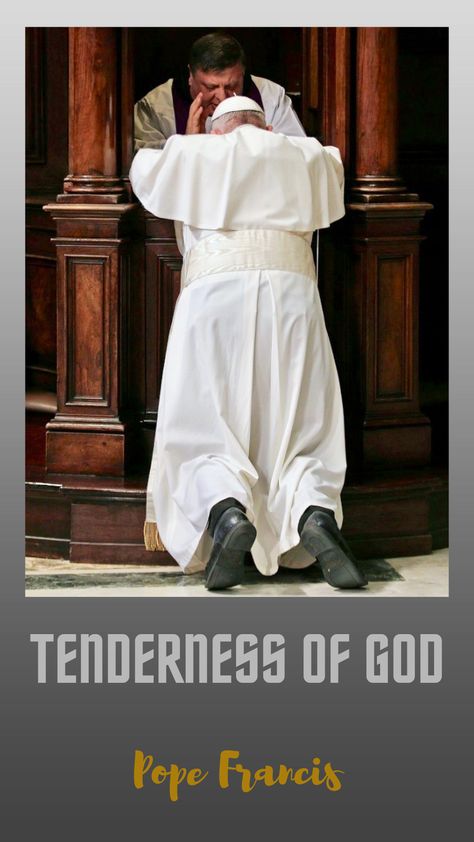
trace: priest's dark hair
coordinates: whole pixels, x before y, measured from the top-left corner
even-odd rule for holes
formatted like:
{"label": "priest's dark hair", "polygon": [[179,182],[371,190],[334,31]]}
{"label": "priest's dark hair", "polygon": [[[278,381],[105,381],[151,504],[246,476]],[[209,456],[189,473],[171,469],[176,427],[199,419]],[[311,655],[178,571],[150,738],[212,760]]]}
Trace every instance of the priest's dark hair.
{"label": "priest's dark hair", "polygon": [[239,42],[234,38],[226,33],[214,32],[201,37],[194,42],[191,48],[189,58],[189,65],[190,69],[193,74],[198,70],[206,72],[215,71],[219,72],[240,63],[245,69],[246,63],[246,59],[244,51]]}

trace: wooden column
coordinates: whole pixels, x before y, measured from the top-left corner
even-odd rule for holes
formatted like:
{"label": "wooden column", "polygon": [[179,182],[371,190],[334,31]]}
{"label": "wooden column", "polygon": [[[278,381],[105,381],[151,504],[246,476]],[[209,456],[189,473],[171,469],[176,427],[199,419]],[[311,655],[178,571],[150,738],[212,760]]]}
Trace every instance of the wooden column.
{"label": "wooden column", "polygon": [[135,206],[128,202],[127,183],[121,172],[121,98],[120,30],[112,28],[70,28],[69,33],[69,172],[64,181],[64,192],[47,208],[57,224],[56,244],[58,265],[57,341],[58,349],[58,411],[47,427],[46,466],[51,472],[122,475],[125,471],[129,433],[125,415],[128,383],[127,366],[130,228]]}
{"label": "wooden column", "polygon": [[88,201],[117,202],[125,197],[124,184],[117,171],[120,154],[120,102],[118,84],[120,73],[118,53],[119,41],[119,30],[112,28],[70,28],[69,33],[69,173],[64,182],[65,195],[58,198],[63,201]]}
{"label": "wooden column", "polygon": [[397,53],[396,30],[392,28],[359,28],[356,35],[356,118],[354,168],[347,217],[351,247],[350,269],[345,292],[347,338],[346,364],[350,373],[350,428],[348,437],[362,467],[404,467],[428,464],[430,456],[430,428],[428,419],[420,412],[418,377],[418,265],[421,222],[430,205],[419,201],[417,195],[408,193],[397,174]]}
{"label": "wooden column", "polygon": [[322,137],[325,144],[335,145],[339,149],[346,171],[350,163],[350,126],[351,122],[350,101],[351,92],[350,87],[351,76],[350,71],[351,54],[350,45],[350,29],[346,27],[331,27],[321,29],[321,48],[315,57],[321,56],[319,74],[321,78],[320,86],[321,90],[320,125],[320,131],[316,133]]}
{"label": "wooden column", "polygon": [[352,187],[353,193],[365,195],[383,194],[387,195],[403,192],[403,184],[397,174],[398,104],[397,35],[395,28],[374,28],[358,28],[356,39],[356,133],[355,156],[355,176]]}

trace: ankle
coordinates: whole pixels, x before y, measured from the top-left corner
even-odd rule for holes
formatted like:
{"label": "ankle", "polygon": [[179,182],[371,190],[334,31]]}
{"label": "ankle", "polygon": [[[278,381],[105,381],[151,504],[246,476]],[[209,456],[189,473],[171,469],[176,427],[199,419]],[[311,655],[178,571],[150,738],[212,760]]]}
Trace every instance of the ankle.
{"label": "ankle", "polygon": [[328,515],[335,521],[335,516],[333,511],[327,508],[319,506],[309,506],[304,512],[300,518],[298,525],[298,533],[301,534],[305,524],[310,515],[315,512],[320,512],[324,513]]}
{"label": "ankle", "polygon": [[237,499],[230,497],[232,498],[226,498],[220,501],[213,506],[210,511],[207,528],[212,537],[214,534],[217,523],[224,512],[230,508],[237,508],[245,513],[245,507]]}

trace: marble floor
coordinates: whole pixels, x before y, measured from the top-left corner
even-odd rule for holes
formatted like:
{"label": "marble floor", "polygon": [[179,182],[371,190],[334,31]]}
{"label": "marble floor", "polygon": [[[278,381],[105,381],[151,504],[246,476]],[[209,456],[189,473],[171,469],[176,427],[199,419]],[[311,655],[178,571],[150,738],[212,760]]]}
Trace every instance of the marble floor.
{"label": "marble floor", "polygon": [[75,564],[64,561],[30,558],[26,558],[26,597],[192,597],[227,598],[250,597],[354,597],[358,598],[377,597],[444,597],[449,596],[448,549],[440,549],[429,555],[401,558],[371,560],[359,563],[369,579],[368,587],[355,591],[336,591],[323,580],[317,565],[300,571],[282,569],[274,577],[264,578],[252,567],[247,567],[244,582],[239,586],[227,591],[210,593],[204,588],[204,574],[184,575],[175,567]]}

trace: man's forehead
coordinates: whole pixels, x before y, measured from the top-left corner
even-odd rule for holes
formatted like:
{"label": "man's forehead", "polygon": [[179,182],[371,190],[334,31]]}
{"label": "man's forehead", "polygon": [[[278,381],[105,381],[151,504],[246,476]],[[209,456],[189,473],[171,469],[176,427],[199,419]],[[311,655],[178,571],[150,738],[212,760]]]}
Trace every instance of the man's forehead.
{"label": "man's forehead", "polygon": [[220,71],[205,71],[198,68],[193,75],[196,81],[219,84],[238,80],[244,75],[244,68],[240,63]]}

